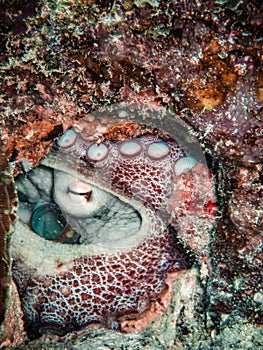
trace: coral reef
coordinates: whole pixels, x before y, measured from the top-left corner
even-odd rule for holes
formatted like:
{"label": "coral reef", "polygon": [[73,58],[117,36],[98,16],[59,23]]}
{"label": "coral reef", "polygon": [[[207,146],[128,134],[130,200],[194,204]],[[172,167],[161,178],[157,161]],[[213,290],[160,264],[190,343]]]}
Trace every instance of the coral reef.
{"label": "coral reef", "polygon": [[[257,1],[154,1],[113,1],[78,0],[14,2],[4,1],[1,10],[0,56],[1,136],[6,149],[1,151],[1,165],[8,159],[14,168],[13,176],[38,166],[58,136],[84,118],[90,118],[85,133],[93,135],[99,121],[90,113],[101,107],[119,102],[153,105],[168,109],[183,120],[198,139],[205,153],[216,183],[219,212],[210,246],[206,249],[211,261],[210,274],[205,271],[201,259],[188,271],[190,278],[185,275],[174,283],[171,305],[164,317],[143,333],[124,335],[102,330],[84,330],[61,338],[47,335],[29,346],[55,346],[61,342],[79,349],[90,343],[89,336],[102,348],[151,348],[226,348],[227,336],[236,347],[240,343],[243,349],[263,347],[260,336],[263,317],[262,302],[262,233],[263,229],[262,192],[262,117],[262,5]],[[103,125],[105,141],[113,136],[134,132],[135,138],[138,130],[128,124],[120,133],[119,126]],[[192,242],[191,237],[188,241],[194,254],[201,257],[202,237]],[[10,332],[4,337],[3,346],[13,346]],[[171,214],[183,218],[183,208],[171,209]],[[7,319],[15,312],[11,301],[6,311]],[[236,329],[252,334],[246,341]],[[16,339],[24,339],[18,323]],[[8,258],[5,244],[0,253]],[[13,288],[14,304],[20,307]],[[184,295],[182,284],[190,292]],[[147,115],[144,121],[151,123],[151,118]],[[207,207],[213,212],[213,203]],[[3,329],[9,330],[5,323]],[[185,308],[178,306],[182,302]]]}
{"label": "coral reef", "polygon": [[14,189],[14,182],[12,177],[12,173],[6,157],[6,153],[5,146],[0,139],[0,172],[1,176],[0,201],[1,225],[0,230],[0,279],[1,283],[0,296],[0,322],[2,323],[4,319],[4,313],[6,305],[6,301],[8,296],[8,286],[11,281],[11,271],[10,258],[8,250],[8,242],[9,236],[12,232],[13,227],[12,225],[15,219],[16,209],[17,205],[17,201]]}

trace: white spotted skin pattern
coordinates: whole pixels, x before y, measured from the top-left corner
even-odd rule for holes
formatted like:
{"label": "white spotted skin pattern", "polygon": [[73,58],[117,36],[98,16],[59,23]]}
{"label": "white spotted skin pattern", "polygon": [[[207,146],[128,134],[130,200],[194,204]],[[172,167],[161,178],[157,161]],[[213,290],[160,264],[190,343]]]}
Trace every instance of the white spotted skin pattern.
{"label": "white spotted skin pattern", "polygon": [[159,159],[153,159],[148,156],[148,146],[154,143],[162,141],[158,136],[146,135],[135,139],[140,142],[141,147],[141,152],[133,157],[122,156],[119,149],[123,141],[114,142],[107,140],[104,142],[107,146],[109,151],[106,157],[101,162],[95,162],[89,159],[86,154],[87,142],[80,137],[75,142],[70,149],[60,151],[68,155],[72,155],[77,162],[78,171],[88,177],[95,178],[108,188],[112,188],[116,193],[123,194],[134,200],[138,200],[145,205],[156,210],[166,206],[167,202],[167,197],[169,196],[171,180],[173,176],[173,165],[177,159],[185,156],[184,151],[180,148],[178,144],[171,140],[164,142],[169,148],[169,154],[163,158]]}
{"label": "white spotted skin pattern", "polygon": [[[171,234],[167,231],[160,235],[154,234],[132,251],[125,254],[104,255],[78,259],[70,272],[54,276],[48,276],[39,280],[24,275],[14,267],[14,275],[20,287],[20,295],[26,294],[22,299],[22,305],[30,328],[38,325],[42,332],[46,328],[66,332],[78,329],[85,325],[93,323],[100,323],[112,327],[116,327],[118,317],[128,314],[141,313],[148,309],[151,300],[156,300],[166,289],[165,279],[167,273],[186,268],[184,258],[174,247]],[[108,320],[113,318],[116,323],[108,325]]]}
{"label": "white spotted skin pattern", "polygon": [[68,272],[64,272],[56,275],[37,276],[23,269],[22,261],[14,261],[13,268],[13,275],[18,287],[26,322],[26,327],[31,330],[33,338],[46,330],[60,334],[79,329],[86,325],[97,323],[113,328],[118,328],[118,319],[125,315],[142,313],[149,308],[151,301],[156,301],[165,291],[167,274],[187,268],[185,257],[175,246],[173,234],[167,227],[166,208],[169,197],[174,162],[185,155],[182,149],[172,140],[164,141],[170,151],[163,159],[155,160],[148,156],[147,148],[150,143],[162,141],[156,136],[147,135],[136,138],[141,146],[141,152],[131,157],[122,155],[118,149],[122,141],[103,141],[108,148],[108,155],[98,163],[87,158],[87,150],[90,144],[79,135],[70,147],[59,149],[58,160],[61,155],[64,162],[76,167],[78,171],[88,178],[92,178],[105,187],[128,198],[131,204],[133,200],[144,204],[151,221],[150,230],[136,248],[129,251],[112,254],[102,254],[89,257],[83,256],[75,260],[73,266]]}

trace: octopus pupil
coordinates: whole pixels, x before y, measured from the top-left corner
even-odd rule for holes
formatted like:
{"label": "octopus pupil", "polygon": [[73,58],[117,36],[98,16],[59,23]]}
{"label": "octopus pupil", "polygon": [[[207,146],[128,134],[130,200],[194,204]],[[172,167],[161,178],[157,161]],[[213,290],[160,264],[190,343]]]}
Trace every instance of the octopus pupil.
{"label": "octopus pupil", "polygon": [[90,199],[92,193],[90,192],[79,192],[71,190],[67,192],[75,195],[83,196],[87,201]]}

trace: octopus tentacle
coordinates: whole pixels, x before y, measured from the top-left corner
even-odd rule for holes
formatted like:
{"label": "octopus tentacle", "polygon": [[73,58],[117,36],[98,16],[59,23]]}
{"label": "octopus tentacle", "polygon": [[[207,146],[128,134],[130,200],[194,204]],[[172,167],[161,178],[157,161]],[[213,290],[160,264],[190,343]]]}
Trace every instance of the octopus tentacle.
{"label": "octopus tentacle", "polygon": [[[16,180],[20,197],[19,222],[12,238],[13,274],[19,291],[29,336],[34,337],[47,332],[62,334],[78,329],[90,324],[101,324],[124,331],[139,330],[129,320],[148,318],[162,298],[170,293],[169,282],[171,277],[176,278],[191,265],[190,261],[185,249],[178,245],[174,235],[176,224],[185,231],[187,223],[185,217],[193,213],[190,202],[195,203],[205,221],[210,223],[213,215],[204,208],[208,201],[213,200],[212,182],[205,167],[189,154],[175,141],[168,137],[163,138],[150,130],[129,140],[104,138],[99,144],[94,140],[87,139],[82,127],[72,128],[59,138],[55,147],[43,162],[41,166]],[[200,193],[200,186],[192,183],[201,175],[209,182],[209,194]],[[208,234],[206,234],[199,250],[194,239],[185,239],[186,244],[196,253],[206,246]],[[198,196],[197,203],[191,196],[190,189]],[[39,178],[46,178],[45,189]],[[186,234],[178,232],[181,237]]]}

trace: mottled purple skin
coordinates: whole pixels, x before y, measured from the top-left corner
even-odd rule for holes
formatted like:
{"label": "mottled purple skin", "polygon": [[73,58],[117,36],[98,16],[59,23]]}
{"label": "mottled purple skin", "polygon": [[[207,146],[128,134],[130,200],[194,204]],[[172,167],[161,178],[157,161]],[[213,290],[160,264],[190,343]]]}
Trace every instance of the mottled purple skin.
{"label": "mottled purple skin", "polygon": [[90,258],[84,257],[77,259],[68,273],[62,273],[55,276],[49,275],[39,279],[30,276],[30,272],[23,271],[23,263],[14,261],[13,275],[18,287],[24,313],[25,325],[30,337],[35,337],[42,333],[53,333],[61,335],[81,328],[90,324],[100,324],[108,328],[120,330],[120,321],[128,320],[131,313],[133,319],[143,317],[144,313],[150,306],[154,302],[164,295],[167,290],[165,280],[170,273],[186,269],[187,264],[182,254],[175,248],[172,232],[167,230],[161,234],[156,234],[129,253],[123,254],[116,254],[108,256],[102,255]]}
{"label": "mottled purple skin", "polygon": [[[124,321],[126,316],[133,314],[133,318],[142,317],[152,303],[157,301],[167,290],[166,280],[170,274],[188,268],[187,258],[179,248],[175,246],[174,228],[168,228],[168,219],[166,208],[171,191],[171,182],[174,177],[173,168],[175,161],[184,156],[184,152],[175,142],[167,140],[164,144],[169,147],[169,153],[161,159],[153,159],[147,154],[149,145],[162,141],[157,136],[147,135],[137,138],[142,148],[138,155],[128,157],[121,154],[119,147],[123,142],[104,141],[109,151],[106,157],[99,162],[94,162],[87,157],[83,156],[91,143],[84,140],[79,134],[74,144],[60,151],[57,155],[57,162],[74,166],[78,166],[78,171],[87,177],[93,179],[117,193],[126,196],[131,201],[136,200],[145,206],[151,225],[150,230],[141,242],[134,249],[114,254],[101,254],[90,257],[84,256],[77,258],[70,270],[53,275],[48,275],[37,278],[33,276],[34,265],[31,271],[23,265],[23,261],[13,260],[13,275],[18,287],[26,322],[26,327],[30,337],[35,337],[44,332],[52,332],[63,334],[73,330],[77,330],[88,324],[97,323],[114,329],[119,328],[120,316]],[[58,260],[58,266],[62,265]]]}

